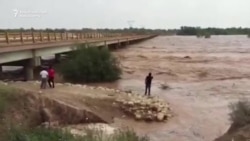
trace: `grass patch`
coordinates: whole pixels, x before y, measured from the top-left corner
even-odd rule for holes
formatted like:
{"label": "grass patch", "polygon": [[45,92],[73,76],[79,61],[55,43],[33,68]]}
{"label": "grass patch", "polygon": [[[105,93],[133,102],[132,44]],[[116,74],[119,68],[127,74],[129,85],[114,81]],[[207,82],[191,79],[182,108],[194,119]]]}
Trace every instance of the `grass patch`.
{"label": "grass patch", "polygon": [[91,129],[86,130],[86,135],[83,136],[79,136],[73,135],[67,131],[65,131],[58,129],[51,129],[38,128],[31,130],[27,131],[23,131],[19,129],[12,129],[9,135],[9,141],[148,141],[150,140],[146,137],[140,137],[136,135],[134,131],[130,130],[120,131],[122,130],[117,130],[114,134],[105,136],[102,131],[94,130],[89,130]]}
{"label": "grass patch", "polygon": [[84,45],[80,45],[77,50],[70,54],[69,56],[69,60],[62,62],[60,69],[62,75],[64,79],[73,83],[80,83],[101,82],[107,82],[114,81],[120,78],[121,72],[117,59],[112,55],[108,49],[104,48],[100,49],[96,47],[91,47],[87,48],[86,49]]}

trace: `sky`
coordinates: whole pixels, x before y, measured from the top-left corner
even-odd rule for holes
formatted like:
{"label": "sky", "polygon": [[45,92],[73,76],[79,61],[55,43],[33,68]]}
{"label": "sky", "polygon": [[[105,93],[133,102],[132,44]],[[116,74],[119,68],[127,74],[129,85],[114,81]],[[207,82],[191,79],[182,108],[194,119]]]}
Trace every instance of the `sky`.
{"label": "sky", "polygon": [[142,28],[161,29],[168,29],[179,28],[182,26],[218,27],[250,27],[250,0],[0,0],[0,28],[49,28],[63,28],[70,29],[93,28],[126,28],[130,26]]}

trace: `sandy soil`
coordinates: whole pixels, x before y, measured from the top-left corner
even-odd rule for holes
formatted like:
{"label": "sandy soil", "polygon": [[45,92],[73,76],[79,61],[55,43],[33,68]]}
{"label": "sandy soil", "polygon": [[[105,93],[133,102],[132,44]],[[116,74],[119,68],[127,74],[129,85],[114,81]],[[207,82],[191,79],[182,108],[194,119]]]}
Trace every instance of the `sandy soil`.
{"label": "sandy soil", "polygon": [[43,98],[43,97],[58,101],[61,103],[64,103],[69,106],[75,108],[73,109],[79,110],[80,114],[82,109],[83,110],[88,111],[97,116],[101,118],[104,122],[105,123],[111,123],[114,121],[113,117],[121,118],[125,114],[121,111],[120,110],[119,105],[115,104],[114,103],[118,95],[116,92],[100,90],[98,89],[94,89],[91,87],[87,87],[85,88],[80,85],[74,85],[74,86],[66,84],[62,85],[63,84],[56,84],[56,89],[48,88],[44,90],[40,90],[40,83],[38,82],[34,82],[30,81],[32,82],[17,82],[11,83],[10,81],[9,85],[32,93],[33,94]]}

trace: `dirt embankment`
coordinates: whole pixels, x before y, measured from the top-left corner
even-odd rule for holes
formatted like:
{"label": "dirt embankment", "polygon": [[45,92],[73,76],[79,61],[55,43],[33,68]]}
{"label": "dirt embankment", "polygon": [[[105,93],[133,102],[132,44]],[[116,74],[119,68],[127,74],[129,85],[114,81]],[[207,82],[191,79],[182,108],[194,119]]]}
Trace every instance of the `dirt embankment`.
{"label": "dirt embankment", "polygon": [[[110,114],[106,116],[101,116],[101,114],[97,114],[98,110],[96,111],[90,110],[91,106],[93,106],[94,101],[100,104],[96,105],[107,109],[107,105],[111,105],[108,103],[113,101],[110,99],[101,99],[103,100],[95,99],[95,100],[89,97],[84,97],[88,102],[83,103],[87,105],[86,108],[81,107],[77,107],[68,103],[67,102],[48,97],[39,91],[27,90],[23,87],[24,88],[18,88],[18,86],[11,85],[4,83],[6,89],[12,89],[16,92],[13,96],[15,101],[14,105],[8,106],[11,108],[6,110],[5,117],[4,119],[11,119],[11,121],[15,121],[20,124],[24,124],[22,123],[25,122],[29,125],[33,126],[49,124],[55,126],[71,124],[92,123],[108,123],[112,121],[112,118]],[[118,111],[116,106],[115,106],[109,106],[110,110]],[[114,112],[113,116],[118,113]]]}
{"label": "dirt embankment", "polygon": [[[151,121],[165,121],[171,116],[170,113],[169,106],[162,101],[156,98],[150,98],[137,95],[133,94],[130,92],[123,92],[119,90],[110,89],[102,87],[94,87],[83,85],[73,85],[68,83],[62,84],[56,84],[56,89],[48,89],[41,91],[39,88],[39,82],[34,81],[32,82],[16,82],[2,83],[5,85],[12,88],[16,89],[24,94],[25,99],[28,103],[22,105],[26,105],[26,107],[19,106],[18,110],[12,109],[15,111],[19,111],[25,108],[25,112],[19,113],[14,115],[14,117],[30,116],[31,113],[37,117],[31,119],[37,123],[32,126],[39,126],[59,128],[65,128],[69,127],[73,132],[81,125],[92,123],[102,123],[107,125],[113,123],[115,119],[134,120],[139,113],[141,118],[136,120],[142,120],[147,118]],[[122,108],[127,107],[130,113],[126,113]],[[149,108],[152,109],[152,112],[148,113],[147,112]],[[26,118],[21,118],[20,122],[21,121]],[[145,115],[143,113],[147,113]]]}

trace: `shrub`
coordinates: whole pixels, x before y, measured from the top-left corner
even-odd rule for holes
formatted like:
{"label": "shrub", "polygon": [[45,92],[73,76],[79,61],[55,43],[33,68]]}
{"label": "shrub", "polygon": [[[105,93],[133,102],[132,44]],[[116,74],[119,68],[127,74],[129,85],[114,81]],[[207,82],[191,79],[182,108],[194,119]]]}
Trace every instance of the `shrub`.
{"label": "shrub", "polygon": [[234,126],[234,128],[241,127],[247,124],[250,124],[250,102],[248,101],[240,101],[235,104],[231,104],[230,106],[231,111],[232,110],[230,114],[230,118]]}
{"label": "shrub", "polygon": [[248,36],[249,39],[250,37],[250,33],[246,36]]}
{"label": "shrub", "polygon": [[24,131],[24,130],[17,128],[13,129],[11,129],[9,133],[9,141],[77,141],[71,134],[67,132],[63,132],[59,130],[55,130],[49,129],[39,128],[31,130]]}
{"label": "shrub", "polygon": [[114,81],[120,78],[121,70],[118,65],[117,59],[112,55],[108,49],[104,48],[100,49],[96,47],[93,47],[85,48],[84,45],[80,45],[73,53],[69,55],[69,59],[62,63],[61,68],[61,72],[65,80],[75,83],[90,82],[97,82]]}

